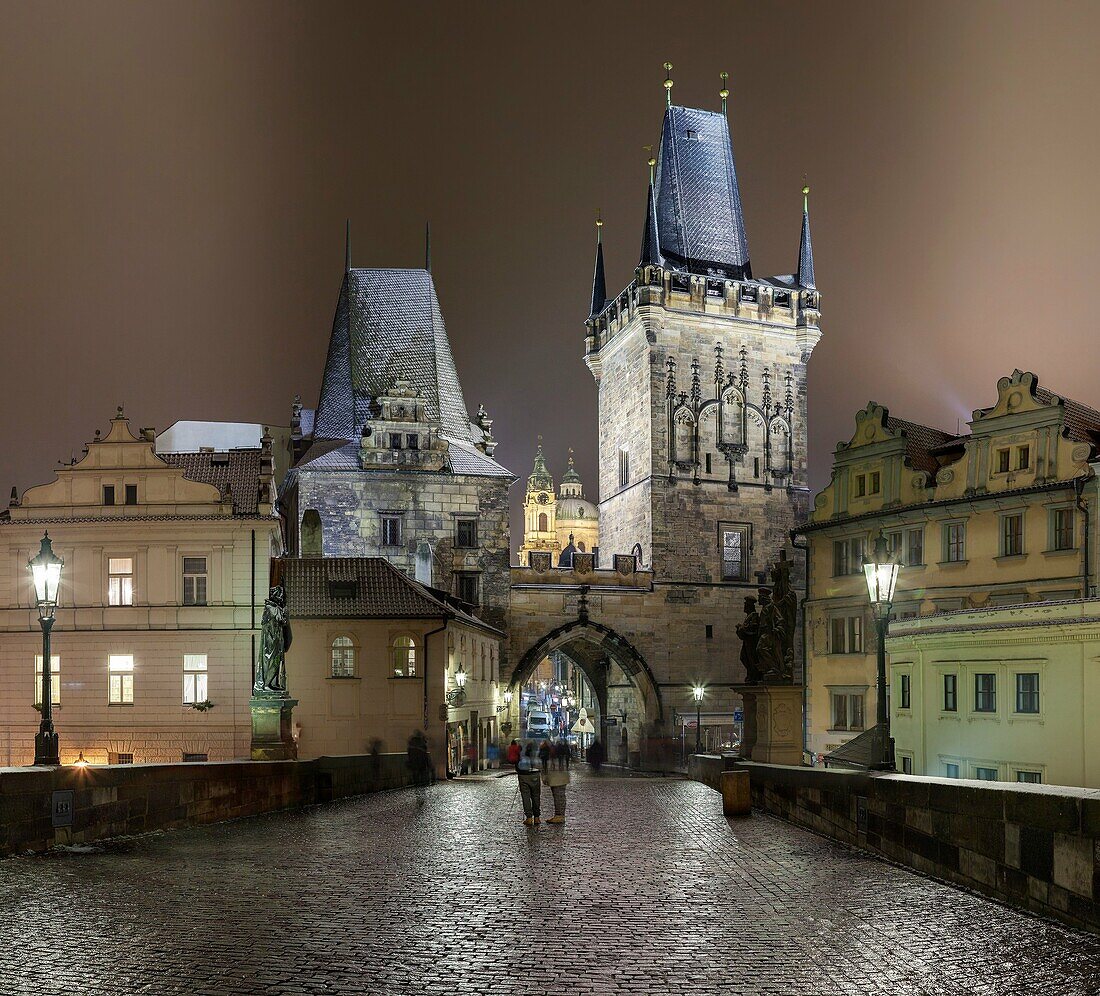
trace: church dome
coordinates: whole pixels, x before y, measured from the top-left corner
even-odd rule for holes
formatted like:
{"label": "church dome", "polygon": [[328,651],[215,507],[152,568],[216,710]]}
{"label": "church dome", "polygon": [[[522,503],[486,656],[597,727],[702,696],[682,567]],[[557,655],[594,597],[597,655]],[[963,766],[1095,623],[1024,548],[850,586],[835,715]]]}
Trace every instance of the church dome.
{"label": "church dome", "polygon": [[583,520],[598,521],[598,510],[593,503],[579,497],[563,497],[558,500],[556,508],[556,517],[559,523],[564,521]]}

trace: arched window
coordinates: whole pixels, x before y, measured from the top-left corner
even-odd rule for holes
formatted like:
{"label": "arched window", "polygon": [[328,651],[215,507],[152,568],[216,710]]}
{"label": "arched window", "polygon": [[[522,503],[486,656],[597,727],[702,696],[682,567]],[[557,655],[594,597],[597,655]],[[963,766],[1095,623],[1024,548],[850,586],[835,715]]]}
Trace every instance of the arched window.
{"label": "arched window", "polygon": [[546,513],[540,513],[538,517],[538,532],[544,532],[548,531],[548,518]]}
{"label": "arched window", "polygon": [[400,677],[415,677],[417,665],[416,646],[412,636],[398,636],[393,643],[393,661],[394,675]]}
{"label": "arched window", "polygon": [[356,677],[356,652],[352,639],[346,636],[339,636],[333,640],[331,648],[331,677],[342,678]]}

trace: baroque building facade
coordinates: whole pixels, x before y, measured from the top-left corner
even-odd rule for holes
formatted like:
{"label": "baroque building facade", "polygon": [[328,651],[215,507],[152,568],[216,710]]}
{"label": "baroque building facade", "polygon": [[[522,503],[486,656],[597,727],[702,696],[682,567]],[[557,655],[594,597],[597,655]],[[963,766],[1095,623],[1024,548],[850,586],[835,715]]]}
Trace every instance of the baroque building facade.
{"label": "baroque building facade", "polygon": [[1095,508],[1096,477],[1091,467],[1100,437],[1100,412],[1041,388],[1036,374],[1017,370],[998,381],[996,403],[974,411],[968,434],[961,435],[900,419],[873,401],[856,415],[854,436],[837,446],[830,485],[815,497],[811,520],[801,531],[808,541],[810,570],[806,608],[806,747],[814,755],[835,751],[873,724],[876,713],[876,640],[861,563],[881,530],[901,563],[892,616],[899,631],[912,618],[998,606],[1082,598],[1094,592],[1095,541],[1090,542],[1090,506]]}
{"label": "baroque building facade", "polygon": [[187,451],[160,452],[152,428],[133,433],[121,407],[104,436],[97,430],[81,459],[57,469],[55,481],[30,488],[0,515],[0,703],[1,757],[7,765],[31,763],[41,694],[42,640],[27,563],[46,530],[65,564],[51,645],[54,717],[60,733],[63,764],[82,756],[90,763],[175,762],[248,757],[251,725],[249,703],[259,621],[268,586],[270,560],[281,552],[281,530],[274,510],[274,476],[270,436],[255,437],[251,446],[220,450],[210,446]]}
{"label": "baroque building facade", "polygon": [[524,518],[524,537],[519,552],[520,565],[528,564],[531,552],[547,552],[556,566],[569,566],[574,553],[596,552],[599,542],[598,507],[585,498],[583,485],[570,449],[566,471],[562,478],[559,494],[555,495],[553,476],[548,468],[540,441],[534,460],[532,472],[528,479],[523,508]]}

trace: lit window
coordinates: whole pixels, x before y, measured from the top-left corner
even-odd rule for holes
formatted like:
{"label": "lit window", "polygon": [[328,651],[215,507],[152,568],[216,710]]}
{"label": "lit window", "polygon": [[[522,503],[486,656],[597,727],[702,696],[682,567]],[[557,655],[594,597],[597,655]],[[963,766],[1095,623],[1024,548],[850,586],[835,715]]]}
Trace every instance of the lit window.
{"label": "lit window", "polygon": [[183,660],[183,704],[190,704],[208,702],[208,694],[207,656],[203,654],[186,654]]}
{"label": "lit window", "polygon": [[356,671],[356,656],[353,642],[349,637],[339,636],[333,640],[331,648],[331,676],[338,678],[348,678],[355,677]]}
{"label": "lit window", "polygon": [[975,711],[992,713],[996,711],[996,675],[992,673],[977,673],[975,677]]}
{"label": "lit window", "polygon": [[406,636],[398,636],[393,643],[393,664],[395,677],[415,677],[417,665],[416,654],[416,647],[413,638]]}
{"label": "lit window", "polygon": [[1016,713],[1037,714],[1039,710],[1039,673],[1016,673]]}
{"label": "lit window", "polygon": [[109,704],[133,704],[134,683],[133,679],[134,663],[132,655],[109,655]]}
{"label": "lit window", "polygon": [[207,604],[207,592],[208,584],[207,561],[206,557],[183,557],[183,604],[203,606]]}
{"label": "lit window", "polygon": [[112,606],[128,606],[133,605],[133,558],[109,558],[108,562],[109,574],[108,603]]}
{"label": "lit window", "polygon": [[943,707],[944,711],[957,712],[957,675],[952,673],[943,675],[944,690],[943,701]]}
{"label": "lit window", "polygon": [[[60,705],[60,656],[51,655],[51,701],[54,706]],[[42,700],[43,657],[39,654],[35,656],[35,669],[34,702],[35,706],[41,706]]]}
{"label": "lit window", "polygon": [[722,581],[741,581],[748,578],[748,527],[738,527],[736,528],[723,528],[721,533],[722,547],[721,551],[722,561]]}

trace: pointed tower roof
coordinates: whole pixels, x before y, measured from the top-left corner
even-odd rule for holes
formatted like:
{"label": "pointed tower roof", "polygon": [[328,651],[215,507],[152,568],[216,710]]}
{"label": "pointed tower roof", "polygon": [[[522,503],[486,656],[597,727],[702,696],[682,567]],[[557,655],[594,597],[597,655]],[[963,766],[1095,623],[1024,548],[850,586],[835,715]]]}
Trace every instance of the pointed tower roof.
{"label": "pointed tower roof", "polygon": [[397,378],[408,379],[421,391],[429,418],[440,420],[443,435],[458,441],[472,442],[471,426],[431,274],[425,270],[381,269],[350,269],[345,273],[336,309],[314,427],[314,438],[357,440],[377,398],[390,389]]}
{"label": "pointed tower roof", "polygon": [[656,201],[653,182],[651,181],[648,189],[646,215],[640,254],[640,265],[664,266],[664,262],[660,250],[659,233],[656,210]]}
{"label": "pointed tower roof", "polygon": [[598,217],[596,222],[597,228],[597,246],[595,259],[590,317],[597,315],[602,311],[607,301],[606,286],[602,245],[602,220]]}
{"label": "pointed tower roof", "polygon": [[674,264],[694,271],[719,270],[738,278],[751,278],[750,258],[727,119],[723,113],[672,105],[667,108],[664,116],[656,182],[656,213],[659,248],[662,256]]}
{"label": "pointed tower roof", "polygon": [[553,479],[546,464],[540,437],[540,441],[534,459],[532,472],[528,479],[528,492],[539,491],[553,491]]}
{"label": "pointed tower roof", "polygon": [[804,203],[798,265],[795,277],[797,284],[806,288],[816,289],[814,271],[813,257],[808,210],[808,202],[809,186],[803,186]]}
{"label": "pointed tower roof", "polygon": [[569,451],[567,470],[563,476],[562,480],[562,484],[581,484],[581,479],[575,468],[575,465],[572,448]]}

